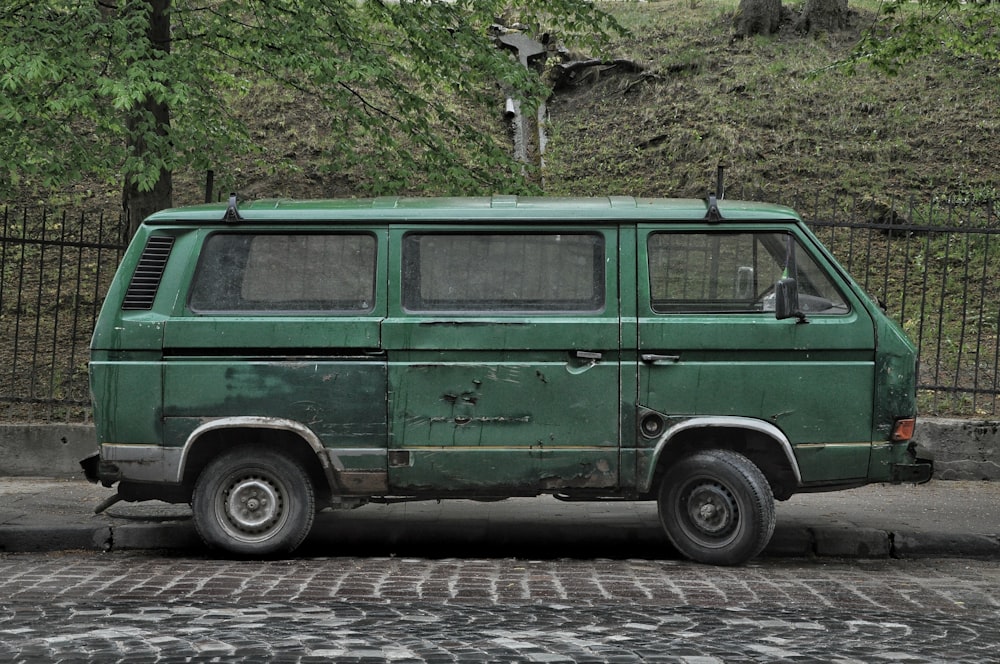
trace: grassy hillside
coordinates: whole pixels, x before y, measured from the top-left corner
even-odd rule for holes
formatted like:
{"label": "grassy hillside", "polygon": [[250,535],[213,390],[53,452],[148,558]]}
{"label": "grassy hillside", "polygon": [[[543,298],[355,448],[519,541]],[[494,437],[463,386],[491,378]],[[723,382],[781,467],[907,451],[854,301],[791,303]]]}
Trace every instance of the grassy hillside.
{"label": "grassy hillside", "polygon": [[795,33],[786,24],[778,37],[732,41],[730,23],[737,0],[666,0],[644,3],[616,3],[607,5],[633,33],[611,47],[614,56],[640,61],[648,66],[642,76],[607,70],[598,79],[557,95],[550,105],[551,139],[545,176],[546,189],[552,194],[616,192],[624,194],[702,196],[713,186],[716,165],[727,166],[727,187],[761,192],[769,200],[788,201],[795,195],[822,192],[873,196],[927,194],[976,199],[996,198],[1000,168],[1000,70],[997,65],[948,57],[920,60],[893,77],[862,67],[853,76],[831,65],[847,57],[853,44],[870,25],[872,14],[853,0],[853,29],[841,33],[806,37]]}
{"label": "grassy hillside", "polygon": [[[548,194],[617,194],[701,197],[714,186],[716,166],[725,165],[728,192],[782,202],[819,193],[901,198],[912,194],[980,200],[997,197],[1000,155],[1000,65],[948,57],[923,59],[893,77],[861,67],[854,76],[832,65],[848,55],[853,44],[871,24],[876,0],[852,0],[853,28],[839,33],[803,37],[786,24],[777,37],[733,41],[730,20],[739,0],[652,0],[603,3],[632,32],[608,45],[603,57],[629,59],[645,67],[640,74],[609,67],[571,88],[557,91],[549,102],[548,146],[544,171],[537,177]],[[359,196],[370,194],[381,172],[375,157],[367,170],[333,171],[322,166],[339,148],[338,139],[315,104],[267,85],[233,100],[232,111],[250,127],[261,151],[250,157],[222,154],[216,172],[216,193],[237,189],[243,197],[288,196],[296,197]],[[114,210],[120,206],[120,190],[114,185],[82,183],[55,201],[48,193],[29,196],[55,204],[86,202],[86,207]],[[495,109],[468,111],[471,125],[507,141],[500,84]],[[203,199],[205,173],[181,173],[175,175],[175,204],[198,203]],[[395,192],[402,194],[455,193],[428,190],[417,173]],[[789,14],[799,5],[785,3]]]}

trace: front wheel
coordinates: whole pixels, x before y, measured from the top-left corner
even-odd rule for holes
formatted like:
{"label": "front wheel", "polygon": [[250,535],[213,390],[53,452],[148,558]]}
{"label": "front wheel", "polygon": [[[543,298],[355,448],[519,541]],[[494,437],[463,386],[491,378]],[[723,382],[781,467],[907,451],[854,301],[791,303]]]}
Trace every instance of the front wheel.
{"label": "front wheel", "polygon": [[760,553],[771,539],[775,524],[774,498],[769,483],[759,468],[743,455],[729,450],[705,450],[680,458],[665,474],[660,485],[658,503],[660,520],[670,540],[683,555],[697,562],[720,565],[736,565],[744,563]]}
{"label": "front wheel", "polygon": [[299,463],[287,455],[268,448],[254,446],[233,449],[215,458],[203,469],[195,485],[192,500],[194,523],[199,534],[209,547],[249,556],[266,556],[290,553],[299,546],[311,529],[315,512],[314,490],[306,472]]}

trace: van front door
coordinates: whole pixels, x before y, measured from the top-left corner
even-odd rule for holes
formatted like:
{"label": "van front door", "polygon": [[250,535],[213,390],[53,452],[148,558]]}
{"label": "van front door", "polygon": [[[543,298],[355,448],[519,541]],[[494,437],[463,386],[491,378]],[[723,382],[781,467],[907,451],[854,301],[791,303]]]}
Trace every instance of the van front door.
{"label": "van front door", "polygon": [[389,488],[398,493],[526,494],[565,489],[615,487],[619,480],[619,322],[616,261],[618,237],[616,228],[538,228],[509,227],[485,232],[444,226],[430,229],[398,227],[390,229],[391,265],[402,275],[401,284],[390,284],[390,313],[383,326],[383,343],[389,358]]}
{"label": "van front door", "polygon": [[[639,228],[639,406],[665,415],[667,428],[694,417],[741,417],[766,422],[780,429],[792,443],[805,481],[820,483],[866,477],[871,449],[875,343],[872,319],[846,284],[839,284],[832,267],[819,252],[810,251],[811,238],[795,236],[787,227],[756,225],[752,228],[722,223],[709,228],[665,229],[648,226]],[[774,286],[781,277],[793,277],[797,281],[800,308],[805,317],[780,320],[775,317]]]}

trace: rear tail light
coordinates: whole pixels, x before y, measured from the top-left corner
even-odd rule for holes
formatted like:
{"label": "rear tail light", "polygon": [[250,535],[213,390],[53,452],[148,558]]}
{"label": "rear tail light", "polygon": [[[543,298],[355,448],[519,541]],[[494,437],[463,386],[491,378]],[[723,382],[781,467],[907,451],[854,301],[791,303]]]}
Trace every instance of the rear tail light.
{"label": "rear tail light", "polygon": [[909,440],[913,437],[915,426],[915,418],[904,418],[896,420],[892,432],[890,439],[895,442],[904,442]]}

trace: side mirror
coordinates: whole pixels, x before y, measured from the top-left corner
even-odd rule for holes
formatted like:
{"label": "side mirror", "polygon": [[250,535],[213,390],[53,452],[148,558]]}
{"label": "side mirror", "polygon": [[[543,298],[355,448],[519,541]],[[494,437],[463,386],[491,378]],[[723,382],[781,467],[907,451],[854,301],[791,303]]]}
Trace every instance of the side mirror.
{"label": "side mirror", "polygon": [[781,320],[795,317],[799,319],[799,322],[806,322],[805,316],[799,308],[797,282],[794,278],[788,277],[783,277],[776,282],[775,287],[775,315],[776,319]]}

